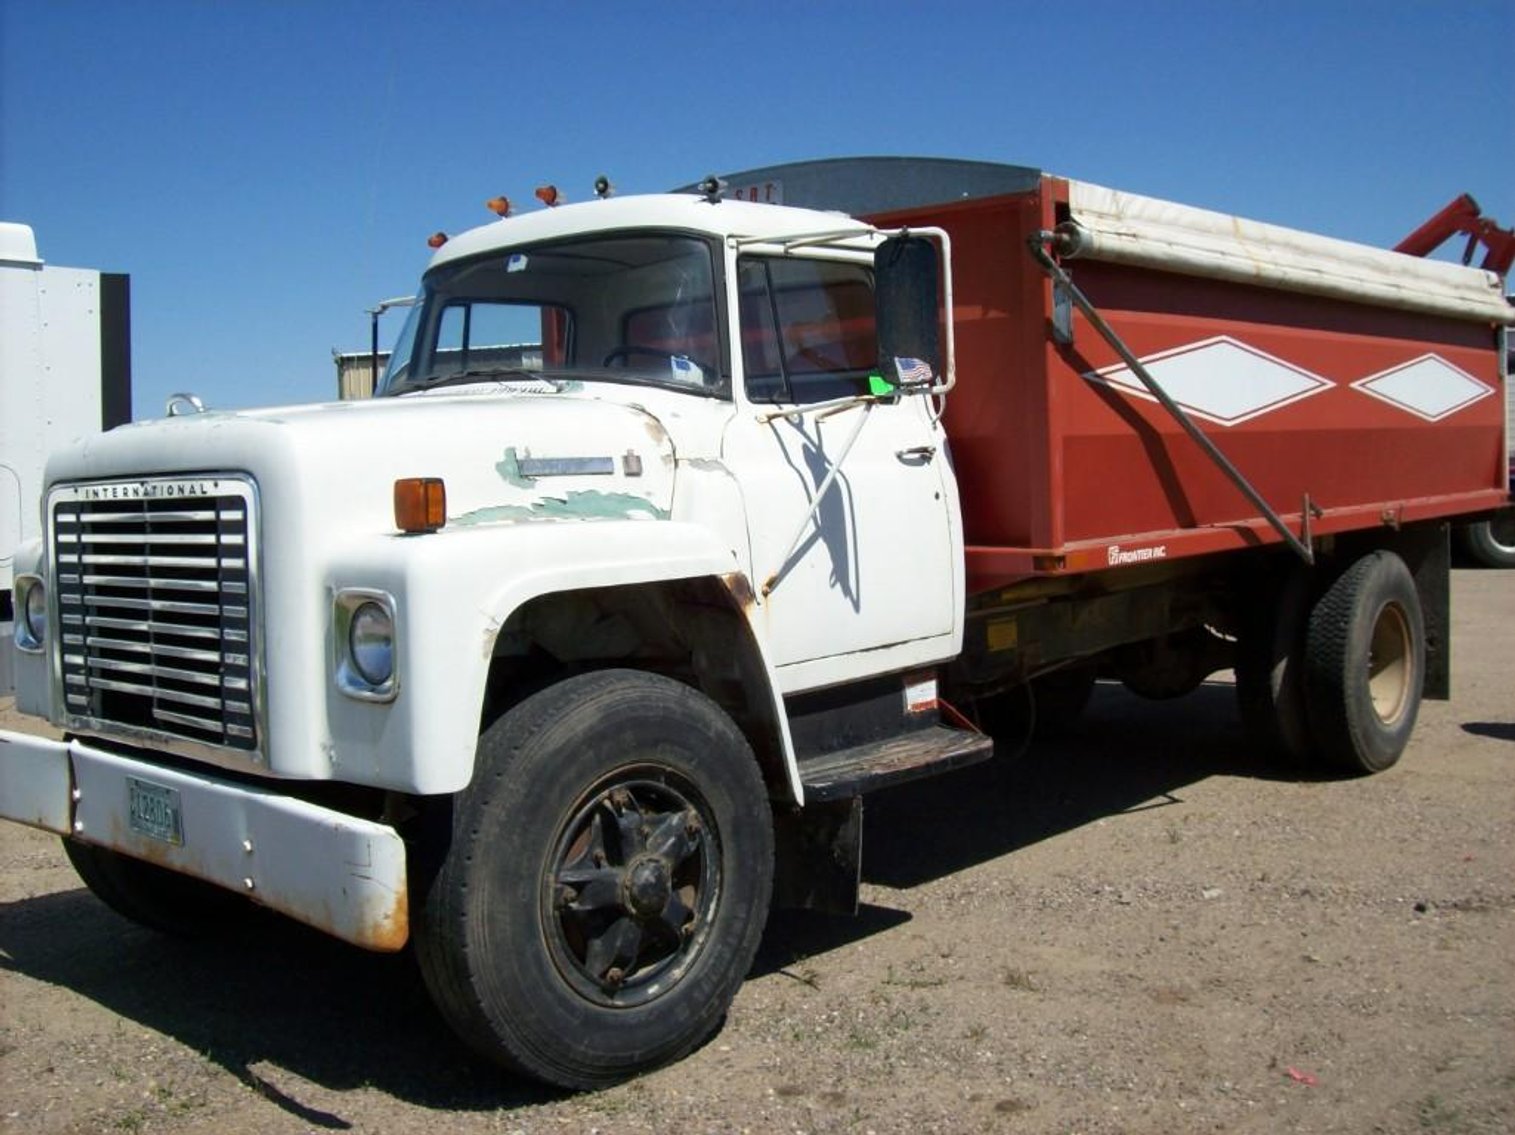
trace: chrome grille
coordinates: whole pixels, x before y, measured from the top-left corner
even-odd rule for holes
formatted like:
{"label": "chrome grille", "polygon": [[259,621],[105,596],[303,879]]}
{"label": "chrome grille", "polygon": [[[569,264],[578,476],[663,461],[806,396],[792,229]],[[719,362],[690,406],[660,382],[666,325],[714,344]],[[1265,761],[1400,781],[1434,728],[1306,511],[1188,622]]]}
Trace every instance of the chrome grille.
{"label": "chrome grille", "polygon": [[50,494],[50,529],[60,650],[60,672],[68,719],[95,725],[110,725],[239,750],[258,749],[256,618],[256,494],[250,481],[235,477],[203,477],[60,486]]}

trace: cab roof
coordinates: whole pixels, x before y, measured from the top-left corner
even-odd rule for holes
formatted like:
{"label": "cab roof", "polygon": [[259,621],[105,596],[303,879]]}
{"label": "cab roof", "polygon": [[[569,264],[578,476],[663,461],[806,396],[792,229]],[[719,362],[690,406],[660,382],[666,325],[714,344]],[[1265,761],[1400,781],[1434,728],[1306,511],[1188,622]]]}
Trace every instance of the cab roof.
{"label": "cab roof", "polygon": [[434,255],[428,268],[493,250],[608,230],[655,229],[699,233],[723,239],[730,237],[776,238],[825,231],[854,230],[863,235],[871,227],[844,214],[734,200],[711,201],[702,195],[671,193],[617,197],[564,205],[506,217],[451,237]]}

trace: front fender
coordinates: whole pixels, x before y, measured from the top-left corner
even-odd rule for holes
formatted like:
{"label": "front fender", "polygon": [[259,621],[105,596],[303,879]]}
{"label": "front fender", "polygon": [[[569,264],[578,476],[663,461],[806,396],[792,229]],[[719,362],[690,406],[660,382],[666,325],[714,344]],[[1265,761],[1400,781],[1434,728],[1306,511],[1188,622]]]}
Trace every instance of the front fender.
{"label": "front fender", "polygon": [[[422,794],[461,791],[471,778],[485,685],[497,635],[513,612],[532,600],[555,592],[696,578],[720,579],[744,614],[762,661],[793,792],[800,790],[782,704],[764,642],[741,593],[752,594],[731,553],[704,527],[673,521],[608,520],[451,528],[423,536],[384,536],[350,546],[325,579],[330,598],[346,588],[384,591],[395,599],[397,694],[391,702],[362,701],[343,694],[328,672],[328,753],[334,778]],[[335,660],[334,619],[327,619],[328,654]]]}

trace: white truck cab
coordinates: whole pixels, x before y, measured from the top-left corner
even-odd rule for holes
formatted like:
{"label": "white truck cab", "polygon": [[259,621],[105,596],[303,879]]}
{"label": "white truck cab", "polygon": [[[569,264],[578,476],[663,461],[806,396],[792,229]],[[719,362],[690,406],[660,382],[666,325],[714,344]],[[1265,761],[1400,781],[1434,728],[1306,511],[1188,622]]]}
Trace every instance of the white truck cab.
{"label": "white truck cab", "polygon": [[[774,886],[774,816],[814,803],[784,843],[824,838],[841,851],[838,893],[855,897],[858,777],[888,780],[990,752],[986,737],[938,725],[931,666],[958,653],[964,620],[961,517],[940,414],[951,367],[938,350],[934,286],[924,345],[881,358],[875,333],[875,259],[900,244],[844,216],[721,200],[715,194],[604,199],[501,219],[441,245],[374,400],[237,412],[185,412],[120,428],[55,455],[47,467],[43,535],[17,555],[20,601],[46,614],[19,637],[18,706],[69,731],[66,743],[0,735],[2,814],[61,833],[86,883],[121,912],[151,925],[194,931],[232,890],[367,948],[398,949],[413,940],[441,1009],[477,1048],[512,1067],[573,1087],[600,1084],[687,1052],[714,1028],[752,959]],[[862,684],[861,708],[839,726],[825,691]],[[807,695],[830,743],[804,737]],[[806,748],[827,754],[806,772]]]}

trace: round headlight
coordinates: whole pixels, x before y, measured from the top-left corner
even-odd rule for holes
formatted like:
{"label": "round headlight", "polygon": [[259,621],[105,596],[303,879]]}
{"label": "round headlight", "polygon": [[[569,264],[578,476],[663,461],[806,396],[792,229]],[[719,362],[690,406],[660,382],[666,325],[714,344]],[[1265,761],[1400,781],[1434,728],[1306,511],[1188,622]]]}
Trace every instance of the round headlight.
{"label": "round headlight", "polygon": [[372,601],[362,603],[353,613],[349,629],[349,653],[354,669],[363,680],[376,687],[386,684],[393,675],[394,665],[393,647],[394,639],[393,618],[383,605]]}
{"label": "round headlight", "polygon": [[29,647],[39,647],[45,642],[47,631],[47,608],[46,587],[38,580],[33,580],[26,590],[22,606],[23,631]]}

